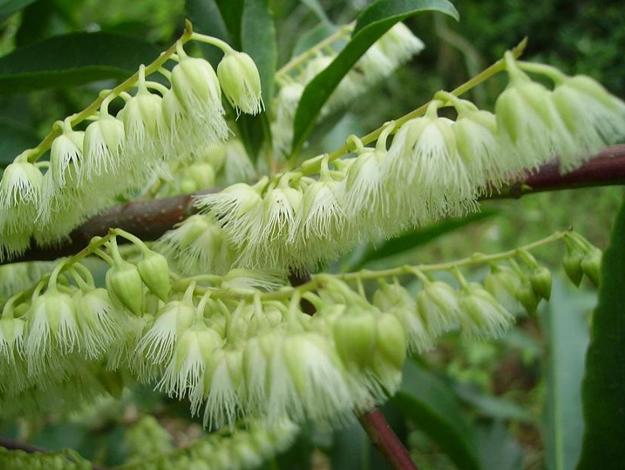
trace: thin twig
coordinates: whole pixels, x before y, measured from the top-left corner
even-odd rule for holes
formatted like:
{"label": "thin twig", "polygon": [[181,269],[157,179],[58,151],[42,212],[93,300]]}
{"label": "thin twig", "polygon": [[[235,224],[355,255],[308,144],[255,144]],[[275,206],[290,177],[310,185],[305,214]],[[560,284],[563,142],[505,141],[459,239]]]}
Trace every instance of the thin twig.
{"label": "thin twig", "polygon": [[[20,256],[10,260],[0,261],[0,264],[4,264],[24,261],[51,260],[74,254],[87,245],[91,238],[96,235],[103,236],[113,227],[121,228],[132,233],[145,241],[155,240],[175,225],[194,213],[193,196],[204,194],[215,190],[208,190],[188,195],[184,195],[147,201],[132,202],[112,208],[90,219],[70,233],[66,241],[54,247],[33,247]],[[625,185],[625,144],[607,148],[576,170],[561,176],[555,164],[550,164],[512,184],[504,190],[488,197],[488,199],[509,198],[518,198],[525,195],[542,192],[587,187],[617,185]]]}

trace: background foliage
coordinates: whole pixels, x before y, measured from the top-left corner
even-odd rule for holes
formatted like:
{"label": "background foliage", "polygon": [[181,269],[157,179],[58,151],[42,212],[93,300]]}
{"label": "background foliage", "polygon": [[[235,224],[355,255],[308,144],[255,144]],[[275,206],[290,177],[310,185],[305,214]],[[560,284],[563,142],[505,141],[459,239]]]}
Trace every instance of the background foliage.
{"label": "background foliage", "polygon": [[[588,286],[573,291],[565,280],[555,283],[552,305],[542,309],[537,317],[520,319],[517,327],[499,342],[465,344],[455,337],[446,338],[434,351],[409,363],[403,388],[384,410],[396,430],[409,444],[422,468],[572,469],[580,456],[583,434],[581,380],[589,334],[588,312],[595,304],[596,293]],[[200,0],[145,0],[137,3],[118,0],[0,1],[0,164],[10,161],[20,150],[37,142],[55,120],[85,106],[97,93],[153,56],[179,34],[186,16],[210,15],[211,2]],[[427,100],[434,90],[452,88],[495,59],[526,35],[530,38],[526,57],[553,63],[566,71],[593,75],[619,96],[625,97],[625,54],[625,10],[619,2],[548,0],[529,6],[522,0],[458,0],[455,4],[463,19],[460,23],[429,15],[407,22],[427,45],[425,52],[379,87],[365,100],[355,101],[344,116],[329,123],[331,130],[319,147],[332,149],[350,133],[361,134]],[[337,263],[336,267],[381,266],[409,262],[427,262],[464,255],[476,251],[494,251],[527,242],[551,231],[571,226],[604,249],[622,192],[620,188],[602,188],[537,195],[518,201],[489,202],[479,217],[437,225],[376,247],[362,246]],[[103,404],[97,415],[81,414],[66,420],[54,415],[27,422],[0,423],[0,434],[27,440],[48,449],[75,448],[84,456],[110,466],[124,460],[126,451],[121,443],[129,425],[144,413],[153,413],[171,434],[176,445],[184,445],[200,433],[200,426],[188,420],[186,408],[144,389],[125,394],[120,402]],[[351,21],[365,1],[270,0],[274,16],[277,49],[263,60],[282,64],[338,25]],[[352,429],[333,435],[322,429],[307,429],[291,451],[269,464],[273,468],[384,468],[385,464],[355,422]],[[501,84],[476,90],[472,98],[480,105],[492,104]],[[245,49],[268,38],[230,38]],[[561,253],[542,252],[540,256],[556,269]],[[97,31],[85,42],[79,34]]]}

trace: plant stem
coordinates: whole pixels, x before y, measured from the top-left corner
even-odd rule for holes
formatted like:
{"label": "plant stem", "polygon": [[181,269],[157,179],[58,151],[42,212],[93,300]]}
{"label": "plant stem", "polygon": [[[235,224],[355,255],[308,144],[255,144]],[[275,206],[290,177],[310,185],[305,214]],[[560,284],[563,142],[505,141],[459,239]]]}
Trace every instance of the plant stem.
{"label": "plant stem", "polygon": [[372,442],[392,465],[396,470],[419,470],[410,457],[409,453],[389,425],[384,416],[378,409],[375,408],[370,411],[359,416],[358,419]]}

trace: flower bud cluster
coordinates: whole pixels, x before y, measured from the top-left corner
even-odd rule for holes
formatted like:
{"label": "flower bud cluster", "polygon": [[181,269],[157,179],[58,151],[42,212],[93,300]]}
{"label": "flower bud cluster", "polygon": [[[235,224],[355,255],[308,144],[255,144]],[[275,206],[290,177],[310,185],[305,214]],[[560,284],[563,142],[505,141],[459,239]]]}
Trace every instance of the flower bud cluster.
{"label": "flower bud cluster", "polygon": [[[424,44],[402,23],[397,23],[365,52],[349,73],[342,80],[321,111],[322,116],[327,115],[345,106],[392,74],[395,70],[423,50]],[[331,54],[325,49],[304,65],[297,75],[289,78],[281,87],[273,105],[275,112],[272,128],[275,155],[286,155],[291,149],[293,122],[298,103],[306,85],[328,66],[339,52]]]}
{"label": "flower bud cluster", "polygon": [[90,462],[84,459],[76,452],[70,450],[66,450],[59,452],[26,452],[21,450],[7,449],[0,447],[0,463],[4,470],[91,470],[92,466]]}
{"label": "flower bud cluster", "polygon": [[244,428],[238,428],[226,433],[213,433],[200,438],[188,447],[166,452],[161,449],[157,452],[139,461],[126,463],[118,468],[124,470],[139,470],[169,468],[180,470],[192,470],[208,468],[216,470],[231,470],[257,468],[264,461],[288,449],[297,436],[298,429],[295,424],[286,420],[271,425],[257,421],[246,422]]}
{"label": "flower bud cluster", "polygon": [[125,435],[124,444],[127,454],[126,461],[138,464],[152,458],[156,455],[162,456],[173,450],[172,439],[168,431],[161,426],[157,419],[150,415],[144,415],[135,423],[126,430]]}
{"label": "flower bud cluster", "polygon": [[[25,250],[33,236],[40,245],[56,242],[87,217],[114,203],[116,196],[132,194],[141,189],[157,174],[162,173],[166,163],[180,156],[191,155],[213,143],[224,141],[229,133],[222,101],[222,92],[235,109],[254,114],[262,110],[260,80],[254,61],[245,54],[228,49],[216,73],[207,60],[188,56],[179,42],[176,55],[168,58],[178,61],[171,71],[163,74],[169,82],[169,88],[157,82],[146,80],[145,67],[141,66],[134,96],[124,92],[106,95],[92,121],[84,131],[72,129],[71,118],[56,124],[60,134],[52,142],[48,162],[32,163],[34,151],[27,150],[6,168],[0,182],[0,257],[5,258]],[[180,184],[179,190],[184,191],[212,185],[215,177],[210,167],[197,164]],[[124,100],[123,108],[115,115],[109,113],[110,101],[120,98]]]}

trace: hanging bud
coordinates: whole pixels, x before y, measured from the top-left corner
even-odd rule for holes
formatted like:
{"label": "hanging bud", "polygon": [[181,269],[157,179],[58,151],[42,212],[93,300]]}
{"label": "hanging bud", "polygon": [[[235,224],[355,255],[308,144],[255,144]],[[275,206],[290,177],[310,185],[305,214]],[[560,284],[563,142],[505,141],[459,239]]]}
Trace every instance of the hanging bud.
{"label": "hanging bud", "polygon": [[262,109],[261,86],[260,76],[256,65],[251,57],[247,53],[233,51],[225,54],[223,58],[218,65],[217,70],[217,74],[221,87],[229,102],[236,108],[248,114],[254,115],[260,113]]}
{"label": "hanging bud", "polygon": [[461,313],[465,314],[460,317],[464,333],[470,336],[483,337],[499,337],[505,332],[513,321],[513,317],[502,305],[497,302],[495,298],[478,284],[471,283],[464,287],[460,300]]}
{"label": "hanging bud", "polygon": [[142,315],[144,303],[144,289],[142,279],[136,266],[125,261],[118,261],[106,272],[106,286],[113,299],[136,315]]}
{"label": "hanging bud", "polygon": [[601,279],[601,273],[602,251],[593,246],[583,258],[580,264],[581,269],[583,272],[591,281],[595,286],[599,286]]}
{"label": "hanging bud", "polygon": [[517,289],[516,293],[516,297],[523,306],[528,314],[534,314],[540,301],[540,299],[537,295],[528,279],[524,279],[521,283]]}
{"label": "hanging bud", "polygon": [[401,371],[406,357],[406,335],[403,327],[396,317],[390,314],[380,314],[376,320],[376,356],[383,360],[386,365],[391,367],[398,371]]}
{"label": "hanging bud", "polygon": [[543,266],[536,266],[533,270],[529,277],[530,283],[535,293],[540,297],[548,301],[551,295],[552,281],[551,271],[547,268]]}
{"label": "hanging bud", "polygon": [[422,318],[430,335],[437,336],[458,326],[458,313],[459,309],[457,295],[453,288],[443,282],[435,281],[426,283],[418,294],[416,299],[418,311]]}
{"label": "hanging bud", "polygon": [[572,282],[577,286],[580,284],[584,273],[582,269],[581,263],[584,258],[584,254],[578,250],[571,248],[567,247],[567,251],[563,259],[563,266],[567,275]]}
{"label": "hanging bud", "polygon": [[337,351],[341,359],[347,367],[354,366],[360,368],[364,368],[370,365],[376,345],[376,319],[374,315],[369,312],[359,311],[354,309],[340,315],[333,325],[333,336]]}
{"label": "hanging bud", "polygon": [[153,251],[147,251],[144,255],[143,259],[137,263],[137,269],[143,281],[150,291],[162,300],[167,302],[171,289],[170,274],[168,264],[166,258],[162,255]]}
{"label": "hanging bud", "polygon": [[491,271],[484,280],[484,288],[500,303],[509,311],[513,312],[517,312],[521,307],[516,296],[521,283],[521,279],[518,274],[508,266],[497,265],[492,267]]}
{"label": "hanging bud", "polygon": [[212,165],[208,163],[195,163],[197,164],[190,165],[187,171],[187,173],[193,181],[197,189],[205,189],[213,187],[215,184],[215,171]]}

